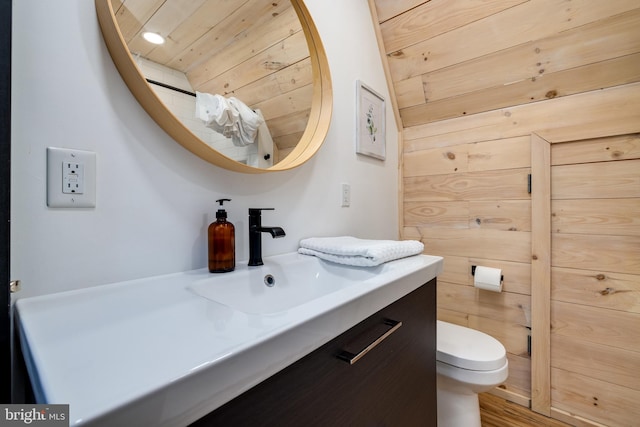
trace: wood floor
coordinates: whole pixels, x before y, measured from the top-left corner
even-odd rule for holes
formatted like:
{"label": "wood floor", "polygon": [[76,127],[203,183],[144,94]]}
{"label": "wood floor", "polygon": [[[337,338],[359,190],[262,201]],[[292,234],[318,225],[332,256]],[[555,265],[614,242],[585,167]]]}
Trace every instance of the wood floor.
{"label": "wood floor", "polygon": [[568,424],[552,419],[536,413],[520,405],[505,400],[499,397],[483,392],[480,396],[480,403],[482,427],[568,427]]}

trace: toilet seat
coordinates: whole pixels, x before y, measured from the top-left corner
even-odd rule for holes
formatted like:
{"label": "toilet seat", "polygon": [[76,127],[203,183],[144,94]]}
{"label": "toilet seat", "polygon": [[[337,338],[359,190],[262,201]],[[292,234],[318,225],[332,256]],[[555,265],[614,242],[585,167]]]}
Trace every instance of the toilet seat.
{"label": "toilet seat", "polygon": [[484,371],[464,369],[441,362],[436,360],[436,370],[439,381],[455,381],[460,384],[463,384],[468,391],[476,393],[489,390],[499,384],[503,383],[508,377],[508,361],[498,369],[489,371]]}
{"label": "toilet seat", "polygon": [[504,369],[507,364],[506,350],[500,342],[487,334],[468,328],[437,320],[437,361],[463,369],[475,371],[491,371]]}

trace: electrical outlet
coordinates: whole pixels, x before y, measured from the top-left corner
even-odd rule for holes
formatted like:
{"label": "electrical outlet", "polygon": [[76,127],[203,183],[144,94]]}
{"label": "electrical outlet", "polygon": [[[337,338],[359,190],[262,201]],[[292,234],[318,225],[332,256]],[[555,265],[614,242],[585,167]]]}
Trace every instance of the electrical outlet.
{"label": "electrical outlet", "polygon": [[350,206],[351,196],[351,189],[350,184],[346,183],[342,183],[341,186],[341,206],[344,207],[348,207]]}
{"label": "electrical outlet", "polygon": [[84,164],[79,162],[75,162],[63,161],[62,172],[63,181],[62,192],[65,194],[84,194]]}
{"label": "electrical outlet", "polygon": [[47,152],[47,206],[53,208],[91,208],[96,206],[96,153],[88,151],[48,147]]}

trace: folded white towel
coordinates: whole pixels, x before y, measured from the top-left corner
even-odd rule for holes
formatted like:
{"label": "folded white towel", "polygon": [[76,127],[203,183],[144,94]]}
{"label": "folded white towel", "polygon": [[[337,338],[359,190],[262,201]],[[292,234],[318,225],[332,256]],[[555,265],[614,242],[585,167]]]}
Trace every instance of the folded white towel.
{"label": "folded white towel", "polygon": [[323,259],[337,263],[355,266],[376,266],[385,262],[422,253],[425,247],[421,242],[412,240],[404,241],[359,239],[351,236],[341,236],[339,237],[329,237],[309,238],[301,240],[298,252],[302,254],[316,256]]}

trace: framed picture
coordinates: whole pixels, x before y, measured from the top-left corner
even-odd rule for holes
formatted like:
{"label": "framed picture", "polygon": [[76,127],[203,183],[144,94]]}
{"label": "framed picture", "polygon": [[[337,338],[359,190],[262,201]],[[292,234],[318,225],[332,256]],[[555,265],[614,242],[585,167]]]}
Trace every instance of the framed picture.
{"label": "framed picture", "polygon": [[385,160],[386,156],[385,125],[385,101],[383,97],[365,84],[358,80],[357,83],[357,103],[356,114],[357,118],[356,129],[356,152],[365,155],[373,157],[378,159]]}

